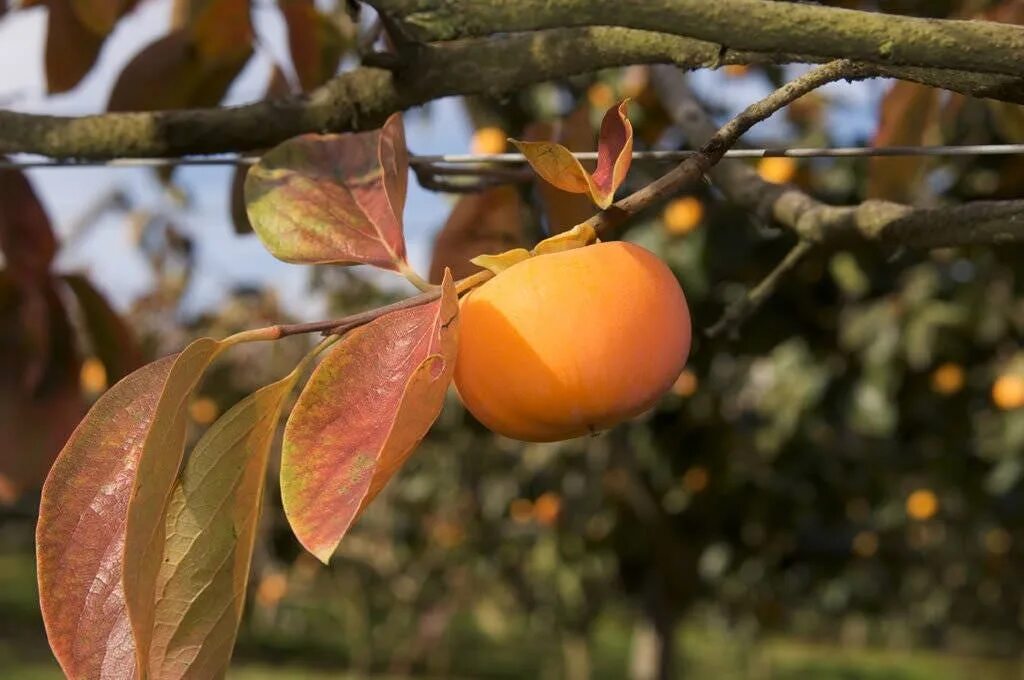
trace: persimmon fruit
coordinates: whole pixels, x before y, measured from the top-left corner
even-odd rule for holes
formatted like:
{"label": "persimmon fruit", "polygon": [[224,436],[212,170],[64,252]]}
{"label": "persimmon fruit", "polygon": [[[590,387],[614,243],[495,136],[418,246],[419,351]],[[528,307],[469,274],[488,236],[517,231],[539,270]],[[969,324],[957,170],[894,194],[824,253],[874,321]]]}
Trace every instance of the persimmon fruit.
{"label": "persimmon fruit", "polygon": [[466,295],[461,301],[459,349],[454,380],[463,403],[478,420],[495,432],[524,441],[555,441],[597,432],[648,410],[671,387],[685,366],[691,342],[691,322],[685,296],[674,275],[658,257],[640,246],[624,242],[605,242],[565,251],[535,256],[512,265]]}

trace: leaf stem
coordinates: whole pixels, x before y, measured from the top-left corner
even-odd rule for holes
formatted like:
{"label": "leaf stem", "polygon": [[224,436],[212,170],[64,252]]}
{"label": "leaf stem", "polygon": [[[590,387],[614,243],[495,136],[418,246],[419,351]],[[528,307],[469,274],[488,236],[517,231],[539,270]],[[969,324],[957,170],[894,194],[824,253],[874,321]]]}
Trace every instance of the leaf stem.
{"label": "leaf stem", "polygon": [[419,290],[425,292],[431,291],[439,289],[439,287],[431,284],[420,276],[413,268],[403,261],[399,265],[399,272],[411,283]]}

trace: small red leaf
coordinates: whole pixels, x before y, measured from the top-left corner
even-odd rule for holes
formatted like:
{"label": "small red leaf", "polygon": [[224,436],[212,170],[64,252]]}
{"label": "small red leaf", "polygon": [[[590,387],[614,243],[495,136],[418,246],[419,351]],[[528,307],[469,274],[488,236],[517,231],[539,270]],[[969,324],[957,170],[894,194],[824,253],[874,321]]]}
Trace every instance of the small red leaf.
{"label": "small red leaf", "polygon": [[598,144],[598,160],[597,167],[593,174],[588,172],[565,146],[549,142],[526,142],[513,140],[537,173],[545,180],[563,191],[588,194],[599,208],[606,209],[613,201],[615,192],[624,180],[631,163],[633,142],[633,130],[627,115],[628,100],[623,100],[619,105],[608,110],[603,119]]}
{"label": "small red leaf", "polygon": [[114,386],[99,399],[69,439],[50,472],[43,489],[36,538],[40,603],[50,646],[68,678],[135,678],[136,654],[122,583],[123,552],[129,500],[147,431],[156,411],[161,389],[177,357],[170,356],[143,367]]}
{"label": "small red leaf", "polygon": [[400,114],[393,114],[381,130],[366,133],[333,135],[304,135],[284,142],[267,153],[247,174],[245,195],[250,222],[267,249],[279,259],[297,263],[371,264],[396,271],[406,267],[402,219],[408,180],[408,159]]}
{"label": "small red leaf", "polygon": [[373,499],[416,447],[440,412],[452,375],[456,353],[458,301],[450,272],[445,275],[441,298],[432,303],[390,313],[349,333],[318,366],[298,400],[286,427],[282,452],[281,485],[284,508],[296,537],[309,551],[326,563],[360,512]]}

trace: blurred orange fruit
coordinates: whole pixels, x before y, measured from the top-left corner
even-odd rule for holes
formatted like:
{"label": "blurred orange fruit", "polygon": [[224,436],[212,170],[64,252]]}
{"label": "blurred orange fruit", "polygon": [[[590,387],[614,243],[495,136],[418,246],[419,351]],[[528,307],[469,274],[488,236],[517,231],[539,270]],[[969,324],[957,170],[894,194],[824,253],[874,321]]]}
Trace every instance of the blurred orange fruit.
{"label": "blurred orange fruit", "polygon": [[877,551],[879,543],[878,535],[874,532],[865,530],[859,532],[854,536],[851,547],[854,554],[860,557],[866,558],[874,555]]}
{"label": "blurred orange fruit", "polygon": [[505,131],[497,127],[484,127],[475,131],[471,140],[471,152],[475,154],[496,154],[503,153],[507,147],[507,135]]}
{"label": "blurred orange fruit", "polygon": [[257,588],[256,595],[257,602],[262,606],[267,607],[275,606],[287,594],[288,588],[288,583],[287,578],[283,573],[274,571],[265,576],[261,579]]}
{"label": "blurred orange fruit", "polygon": [[723,70],[726,75],[731,78],[737,78],[746,75],[749,71],[749,66],[744,64],[732,64],[724,66]]}
{"label": "blurred orange fruit", "polygon": [[933,391],[945,395],[951,395],[957,393],[963,388],[965,381],[965,373],[963,368],[957,364],[948,362],[941,365],[934,370],[931,376],[931,383]]}
{"label": "blurred orange fruit", "polygon": [[931,518],[937,513],[939,506],[938,498],[933,491],[926,489],[918,489],[911,493],[906,500],[906,512],[911,518],[919,520],[925,520]]}
{"label": "blurred orange fruit", "polygon": [[560,514],[561,508],[561,500],[559,496],[551,492],[546,492],[536,499],[533,506],[534,517],[539,524],[546,526],[551,526],[556,522]]}
{"label": "blurred orange fruit", "polygon": [[680,374],[672,386],[672,392],[683,397],[688,397],[695,393],[699,383],[697,376],[690,369],[685,369]]}
{"label": "blurred orange fruit", "polygon": [[214,422],[219,415],[219,408],[216,402],[212,399],[208,397],[199,397],[192,402],[189,407],[189,414],[193,421],[200,425],[208,425]]}
{"label": "blurred orange fruit", "polygon": [[525,523],[531,520],[533,516],[533,502],[525,498],[519,498],[512,500],[509,506],[509,513],[511,518],[518,523]]}
{"label": "blurred orange fruit", "polygon": [[598,82],[591,85],[587,92],[587,100],[593,108],[603,111],[611,107],[616,103],[614,90],[607,84],[602,82]]}
{"label": "blurred orange fruit", "polygon": [[704,214],[704,207],[700,200],[691,196],[671,200],[666,206],[663,212],[662,219],[665,228],[671,233],[681,235],[689,233],[699,226]]}
{"label": "blurred orange fruit", "polygon": [[1024,376],[1012,374],[1007,374],[999,377],[993,385],[992,390],[992,399],[996,406],[1005,410],[1010,410],[1024,407]]}
{"label": "blurred orange fruit", "polygon": [[82,362],[80,373],[80,384],[82,391],[91,396],[95,396],[105,391],[108,385],[107,373],[104,364],[98,359],[94,357],[89,357]]}
{"label": "blurred orange fruit", "polygon": [[710,480],[710,476],[707,468],[700,466],[696,466],[687,470],[684,474],[682,481],[684,488],[692,493],[698,493],[702,491],[707,487]]}
{"label": "blurred orange fruit", "polygon": [[624,242],[606,242],[566,251],[541,255],[518,262],[466,295],[461,302],[459,347],[454,380],[463,403],[480,422],[499,434],[526,441],[556,441],[603,430],[650,409],[672,385],[684,367],[690,347],[691,323],[685,297],[674,275],[660,259],[640,246]]}
{"label": "blurred orange fruit", "polygon": [[786,157],[767,157],[760,160],[757,167],[758,174],[766,181],[779,184],[788,182],[792,180],[796,173],[797,165],[794,159]]}

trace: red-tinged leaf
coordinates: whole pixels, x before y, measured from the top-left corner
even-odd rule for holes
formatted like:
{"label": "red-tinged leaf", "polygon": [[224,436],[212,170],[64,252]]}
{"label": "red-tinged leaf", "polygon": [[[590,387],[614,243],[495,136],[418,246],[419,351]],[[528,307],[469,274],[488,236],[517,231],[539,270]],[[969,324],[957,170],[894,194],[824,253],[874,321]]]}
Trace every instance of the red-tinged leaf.
{"label": "red-tinged leaf", "polygon": [[398,271],[406,267],[402,217],[408,183],[408,159],[400,114],[393,114],[381,130],[365,133],[333,135],[303,135],[282,143],[263,156],[248,172],[245,191],[249,220],[263,243],[274,256],[287,262],[304,263],[369,264]]}
{"label": "red-tinged leaf", "polygon": [[435,239],[429,280],[438,284],[442,279],[446,268],[450,268],[455,278],[460,279],[480,269],[469,261],[480,254],[498,253],[526,245],[522,230],[523,219],[522,202],[518,191],[512,186],[499,186],[460,197],[444,226]]}
{"label": "red-tinged leaf", "polygon": [[251,45],[241,50],[231,59],[208,62],[203,61],[187,29],[179,29],[152,43],[137,54],[121,73],[111,94],[107,109],[114,111],[170,110],[191,107],[208,107],[218,104],[234,79],[242,69],[251,54]]}
{"label": "red-tinged leaf", "polygon": [[48,8],[48,17],[45,56],[45,68],[47,80],[47,90],[50,94],[65,92],[75,87],[93,67],[101,50],[106,34],[94,31],[83,21],[72,4],[72,0],[45,0],[45,4]]}
{"label": "red-tinged leaf", "polygon": [[303,91],[309,91],[323,84],[336,73],[345,47],[345,40],[335,24],[317,10],[313,0],[279,0],[279,4],[286,23],[289,48],[293,65]]}
{"label": "red-tinged leaf", "polygon": [[125,535],[123,569],[124,596],[134,637],[139,668],[148,668],[151,642],[153,638],[157,579],[164,555],[167,515],[172,494],[183,458],[188,419],[187,404],[203,373],[217,355],[228,343],[201,337],[176,356],[164,382],[158,386],[159,399],[147,423],[138,432],[144,439],[130,498],[124,528]]}
{"label": "red-tinged leaf", "polygon": [[57,249],[57,243],[47,215],[25,175],[16,171],[1,171],[0,176],[0,251],[5,256],[7,270],[19,281],[25,283],[34,282],[46,277]]}
{"label": "red-tinged leaf", "polygon": [[596,169],[591,175],[566,147],[550,142],[535,142],[513,141],[539,175],[546,181],[560,189],[572,193],[586,193],[600,209],[605,209],[613,202],[615,192],[624,180],[631,163],[633,142],[633,130],[627,115],[628,99],[609,109],[603,119],[598,144],[598,161]]}
{"label": "red-tinged leaf", "polygon": [[315,371],[298,400],[286,427],[282,453],[281,484],[284,509],[295,534],[308,551],[326,563],[355,519],[411,454],[439,413],[452,376],[456,354],[458,301],[450,273],[445,276],[441,298],[430,304],[391,313],[351,332],[332,349]]}
{"label": "red-tinged leaf", "polygon": [[[29,289],[18,286],[6,272],[0,272],[0,326],[4,331],[0,336],[0,472],[0,503],[13,503],[25,492],[38,490],[54,459],[86,410],[79,388],[80,361],[75,346],[72,326],[60,298],[52,284]],[[41,346],[35,336],[40,329],[25,328],[24,309],[28,291],[32,300],[40,306],[38,320],[46,340]]]}
{"label": "red-tinged leaf", "polygon": [[[894,84],[881,102],[879,127],[872,145],[878,147],[900,145],[922,145],[934,130],[939,118],[940,90],[909,82],[899,81]],[[904,202],[912,199],[929,159],[922,157],[877,157],[869,160],[867,193],[868,197]]]}
{"label": "red-tinged leaf", "polygon": [[[564,191],[545,181],[537,181],[536,184],[543,209],[547,229],[550,234],[561,233],[584,221],[593,215],[593,205],[588,196]],[[556,136],[555,127],[549,123],[539,122],[532,125],[524,132],[528,141],[557,141],[573,152],[586,151],[593,142],[594,132],[590,119],[588,107],[584,105],[578,108],[562,121]],[[590,170],[591,164],[583,163],[584,168]]]}
{"label": "red-tinged leaf", "polygon": [[43,488],[36,537],[40,605],[50,645],[65,674],[72,680],[88,678],[118,679],[135,677],[136,655],[122,583],[126,523],[130,498],[147,431],[154,419],[161,390],[177,358],[172,355],[145,366],[112,387],[100,397],[68,441],[51,470]]}
{"label": "red-tinged leaf", "polygon": [[167,540],[157,584],[154,634],[148,669],[152,678],[223,678],[228,666],[241,617],[266,476],[267,460],[284,401],[302,370],[302,365],[286,378],[263,388],[235,405],[204,434],[192,453],[171,498],[167,519]]}
{"label": "red-tinged leaf", "polygon": [[90,337],[92,350],[104,365],[108,380],[112,383],[117,381],[137,368],[142,364],[142,353],[130,328],[88,279],[80,275],[68,275],[63,278],[75,296],[82,315],[82,319]]}

